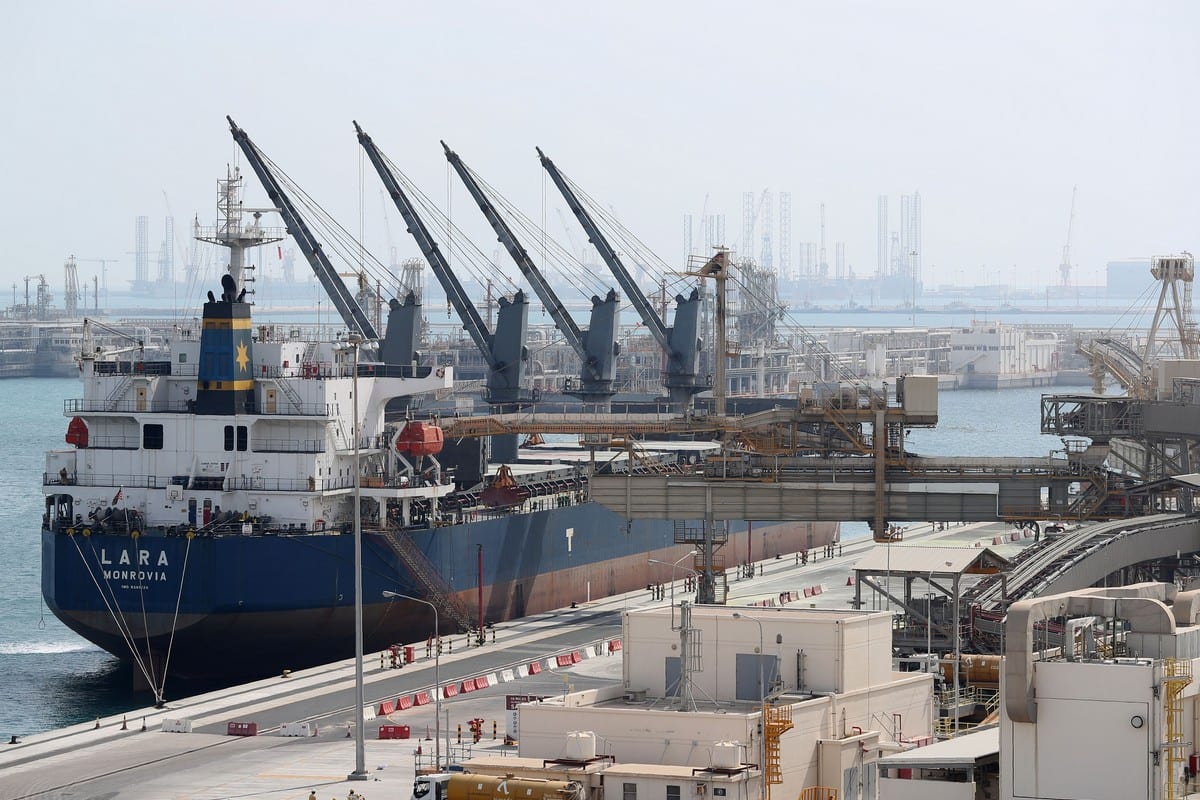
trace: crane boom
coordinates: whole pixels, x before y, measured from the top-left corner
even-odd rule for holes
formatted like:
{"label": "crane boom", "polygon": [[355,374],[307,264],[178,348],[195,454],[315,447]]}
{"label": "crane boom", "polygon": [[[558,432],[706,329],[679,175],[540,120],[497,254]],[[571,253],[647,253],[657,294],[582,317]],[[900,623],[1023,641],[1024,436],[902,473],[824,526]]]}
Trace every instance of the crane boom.
{"label": "crane boom", "polygon": [[581,331],[555,292],[481,187],[475,177],[453,150],[442,141],[446,156],[502,243],[545,306],[557,326],[582,362],[581,390],[578,394],[588,401],[601,400],[613,394],[614,358],[620,349],[616,343],[617,299],[616,293],[610,290],[606,298],[593,297],[591,324],[587,331]]}
{"label": "crane boom", "polygon": [[520,391],[528,356],[524,344],[527,325],[528,302],[521,291],[516,292],[511,302],[501,297],[496,330],[494,334],[490,331],[448,263],[382,154],[371,138],[355,121],[357,136],[407,227],[445,291],[469,335],[479,350],[488,366],[488,403],[513,403],[528,400]]}
{"label": "crane boom", "polygon": [[698,290],[694,289],[687,295],[677,295],[674,325],[668,328],[625,268],[616,253],[552,161],[537,147],[539,158],[555,184],[622,288],[632,302],[642,321],[664,352],[666,359],[664,380],[671,402],[685,410],[690,404],[692,396],[707,389],[707,382],[698,381],[699,357],[701,349],[699,316],[702,304]]}
{"label": "crane boom", "polygon": [[447,160],[452,165],[501,242],[543,303],[557,326],[580,357],[586,359],[586,353],[583,348],[581,331],[564,307],[558,297],[506,223],[499,215],[459,156],[442,141]]}
{"label": "crane boom", "polygon": [[279,211],[285,222],[288,232],[294,239],[350,331],[358,333],[366,340],[378,340],[379,336],[375,328],[348,289],[338,276],[313,233],[303,221],[294,205],[272,172],[267,166],[261,153],[243,129],[239,128],[231,117],[227,116],[233,138],[246,156],[273,204]]}
{"label": "crane boom", "polygon": [[537,152],[541,162],[588,236],[590,242],[594,245],[625,293],[630,299],[643,323],[664,350],[670,350],[667,327],[637,285],[606,238],[599,229],[555,165],[538,147]]}

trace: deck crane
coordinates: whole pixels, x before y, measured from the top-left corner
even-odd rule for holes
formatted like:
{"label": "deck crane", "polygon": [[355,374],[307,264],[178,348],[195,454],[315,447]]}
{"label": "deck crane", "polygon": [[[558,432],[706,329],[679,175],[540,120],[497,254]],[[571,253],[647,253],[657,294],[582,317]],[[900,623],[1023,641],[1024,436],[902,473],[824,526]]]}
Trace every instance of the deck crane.
{"label": "deck crane", "polygon": [[699,317],[701,302],[698,290],[693,289],[688,296],[678,295],[673,327],[667,327],[631,276],[612,247],[552,161],[537,147],[541,162],[583,228],[625,293],[630,299],[644,324],[666,355],[665,383],[671,403],[683,409],[690,406],[692,396],[709,388],[707,382],[698,379],[699,357],[702,344],[699,338]]}
{"label": "deck crane", "polygon": [[280,212],[288,230],[298,245],[351,332],[360,334],[364,339],[375,340],[379,338],[373,326],[348,289],[338,276],[313,233],[301,218],[296,208],[272,171],[267,167],[264,157],[243,129],[239,128],[231,117],[227,116],[233,138],[246,156],[272,202]]}
{"label": "deck crane", "polygon": [[411,291],[402,302],[393,298],[389,304],[389,313],[385,337],[381,340],[375,327],[330,262],[321,245],[303,219],[257,147],[231,117],[227,116],[233,137],[249,161],[273,204],[283,218],[288,232],[300,248],[349,330],[362,336],[364,340],[379,340],[379,357],[384,363],[407,366],[416,363],[421,321],[421,309],[419,301]]}
{"label": "deck crane", "polygon": [[581,331],[543,275],[459,156],[443,142],[446,158],[454,168],[506,249],[545,306],[558,328],[582,362],[579,390],[567,393],[577,396],[586,404],[607,405],[614,392],[615,360],[621,349],[616,341],[619,306],[617,293],[611,288],[605,297],[593,296],[589,329]]}
{"label": "deck crane", "polygon": [[521,389],[529,357],[525,344],[527,330],[528,302],[523,292],[517,290],[511,301],[501,297],[495,332],[490,332],[408,197],[401,188],[398,179],[369,135],[355,122],[359,142],[364,149],[411,233],[459,316],[465,329],[480,351],[488,367],[484,400],[492,405],[527,405],[535,398]]}

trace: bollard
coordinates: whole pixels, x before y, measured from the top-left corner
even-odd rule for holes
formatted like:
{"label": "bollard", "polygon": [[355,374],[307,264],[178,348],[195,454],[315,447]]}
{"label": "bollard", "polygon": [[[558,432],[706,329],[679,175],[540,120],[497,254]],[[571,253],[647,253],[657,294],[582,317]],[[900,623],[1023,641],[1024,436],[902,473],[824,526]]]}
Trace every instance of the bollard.
{"label": "bollard", "polygon": [[99,729],[100,727],[100,722],[99,718],[97,718],[94,727],[94,729]]}
{"label": "bollard", "polygon": [[493,644],[495,643],[496,633],[496,632],[495,628],[491,628],[491,640]]}
{"label": "bollard", "polygon": [[128,730],[127,721],[126,717],[123,714],[122,723],[120,730],[124,730],[122,731]]}
{"label": "bollard", "polygon": [[493,733],[492,738],[494,741],[497,737],[497,723],[494,719],[493,722]]}
{"label": "bollard", "polygon": [[462,742],[461,727],[461,723],[457,725],[457,741],[460,745]]}
{"label": "bollard", "polygon": [[143,717],[142,720],[141,731],[146,731],[147,727],[145,717]]}

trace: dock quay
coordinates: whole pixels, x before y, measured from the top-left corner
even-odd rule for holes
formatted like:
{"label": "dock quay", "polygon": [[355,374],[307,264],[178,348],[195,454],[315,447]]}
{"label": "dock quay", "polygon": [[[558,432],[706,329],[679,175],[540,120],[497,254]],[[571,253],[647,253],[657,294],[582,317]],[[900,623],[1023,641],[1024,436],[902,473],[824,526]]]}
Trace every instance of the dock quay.
{"label": "dock quay", "polygon": [[[433,702],[393,711],[395,700],[433,691],[435,662],[422,643],[415,644],[416,662],[394,670],[378,652],[366,656],[366,763],[372,779],[365,783],[345,780],[353,767],[354,661],[349,660],[180,700],[169,700],[163,709],[148,708],[31,736],[19,736],[0,751],[0,800],[35,798],[264,798],[268,800],[344,797],[353,789],[368,798],[408,797],[417,768],[432,764]],[[663,585],[494,626],[494,639],[481,647],[468,647],[466,635],[445,638],[440,667],[443,687],[496,676],[474,691],[461,691],[443,701],[443,751],[458,760],[484,756],[518,756],[519,747],[505,746],[506,695],[545,697],[621,683],[623,651],[609,645],[621,637],[623,611],[659,607],[686,597],[682,572],[662,566]],[[727,606],[747,608],[784,605],[845,610],[854,602],[853,573],[859,559],[874,548],[887,548],[866,538],[812,553],[806,564],[791,556],[759,562],[730,581]],[[916,545],[990,550],[1011,561],[1034,541],[1002,523],[974,523],[944,527],[928,523],[909,526],[897,547]],[[408,739],[378,739],[380,725],[407,726]],[[537,660],[543,667],[539,673],[518,678],[521,668]],[[480,742],[472,742],[469,721],[482,718]],[[875,594],[865,603],[886,610],[889,601]],[[256,736],[228,735],[234,723],[243,733],[252,724]],[[167,733],[172,726],[191,733]]]}

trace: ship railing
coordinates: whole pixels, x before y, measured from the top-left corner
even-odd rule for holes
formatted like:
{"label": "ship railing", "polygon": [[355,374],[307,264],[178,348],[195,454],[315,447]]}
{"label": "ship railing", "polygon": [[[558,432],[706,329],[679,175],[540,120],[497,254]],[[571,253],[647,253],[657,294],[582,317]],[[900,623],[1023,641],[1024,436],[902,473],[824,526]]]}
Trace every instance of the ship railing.
{"label": "ship railing", "polygon": [[[64,414],[69,415],[88,413],[192,413],[195,409],[195,400],[162,400],[149,398],[129,400],[113,403],[91,398],[72,398],[64,401]],[[328,416],[330,407],[326,403],[309,403],[297,405],[291,403],[281,404],[272,412],[260,401],[253,404],[247,404],[241,413],[256,414],[266,416]]]}
{"label": "ship railing", "polygon": [[321,453],[326,451],[326,441],[322,439],[312,439],[302,440],[287,438],[260,438],[251,440],[250,444],[252,452],[301,453]]}
{"label": "ship railing", "polygon": [[[71,485],[95,487],[110,487],[116,490],[119,486],[125,489],[136,488],[164,488],[170,480],[166,477],[149,475],[123,475],[86,473],[70,473],[69,480]],[[64,485],[60,474],[45,472],[43,476],[43,486]]]}
{"label": "ship railing", "polygon": [[89,435],[88,449],[130,449],[137,450],[140,446],[140,437],[136,435],[129,436],[123,435]]}

